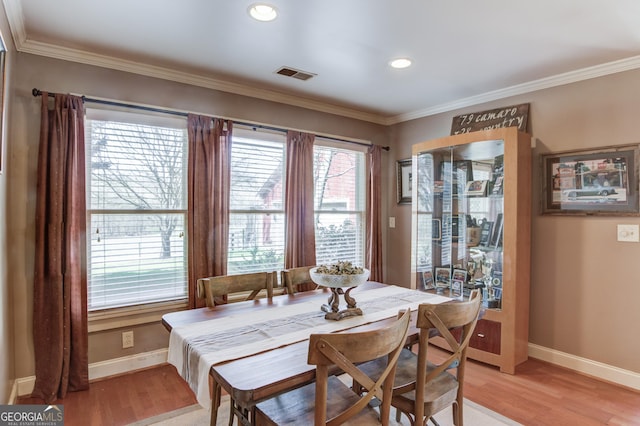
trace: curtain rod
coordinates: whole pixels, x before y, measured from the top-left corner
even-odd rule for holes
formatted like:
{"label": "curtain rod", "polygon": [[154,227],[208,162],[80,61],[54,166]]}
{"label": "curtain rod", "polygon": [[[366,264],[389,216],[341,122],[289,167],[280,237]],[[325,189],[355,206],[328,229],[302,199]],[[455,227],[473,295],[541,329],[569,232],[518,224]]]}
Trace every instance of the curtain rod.
{"label": "curtain rod", "polygon": [[[90,98],[83,95],[80,98],[85,102],[95,103],[105,105],[132,108],[146,111],[164,113],[183,117],[187,117],[189,113],[172,110],[139,105],[125,103],[121,102]],[[287,132],[289,129],[282,128],[234,120],[230,120],[235,124],[248,126],[253,128],[257,128],[281,132]],[[328,136],[316,135],[322,138],[342,142],[364,146],[371,146],[374,144],[370,144]],[[41,96],[43,92],[36,88],[32,88],[32,94],[34,97]],[[48,97],[55,97],[55,93],[48,93]],[[385,145],[382,149],[389,151],[390,147]]]}

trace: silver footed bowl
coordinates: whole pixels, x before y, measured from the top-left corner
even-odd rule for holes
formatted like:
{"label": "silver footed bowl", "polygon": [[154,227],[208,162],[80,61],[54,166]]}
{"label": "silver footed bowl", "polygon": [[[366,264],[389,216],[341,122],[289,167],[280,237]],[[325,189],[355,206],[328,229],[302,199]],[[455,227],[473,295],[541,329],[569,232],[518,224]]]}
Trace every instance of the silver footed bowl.
{"label": "silver footed bowl", "polygon": [[341,275],[335,274],[317,273],[317,267],[309,270],[311,280],[315,283],[321,286],[333,288],[348,287],[354,287],[363,284],[368,280],[370,273],[368,269],[363,268],[364,272],[360,274],[345,274]]}

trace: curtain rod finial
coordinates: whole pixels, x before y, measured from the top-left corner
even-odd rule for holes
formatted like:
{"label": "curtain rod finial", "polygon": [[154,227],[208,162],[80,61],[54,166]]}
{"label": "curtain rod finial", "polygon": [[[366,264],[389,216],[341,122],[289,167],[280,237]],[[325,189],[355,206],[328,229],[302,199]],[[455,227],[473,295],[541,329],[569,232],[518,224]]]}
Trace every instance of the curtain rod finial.
{"label": "curtain rod finial", "polygon": [[36,97],[41,95],[41,91],[36,88],[33,88],[32,90],[32,94],[35,98]]}

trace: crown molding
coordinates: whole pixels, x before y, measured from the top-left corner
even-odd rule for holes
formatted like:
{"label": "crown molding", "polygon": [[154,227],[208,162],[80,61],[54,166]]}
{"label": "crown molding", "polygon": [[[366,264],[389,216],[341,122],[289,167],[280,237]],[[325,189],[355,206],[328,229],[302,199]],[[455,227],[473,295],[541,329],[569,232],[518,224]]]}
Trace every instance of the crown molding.
{"label": "crown molding", "polygon": [[552,76],[469,97],[446,103],[425,109],[395,116],[388,118],[386,125],[390,125],[454,110],[505,98],[586,80],[594,78],[640,68],[640,55],[629,58],[589,67]]}
{"label": "crown molding", "polygon": [[27,53],[117,70],[216,90],[259,99],[286,104],[317,111],[351,118],[379,124],[384,124],[386,120],[383,116],[314,100],[258,87],[226,81],[171,69],[163,67],[155,66],[74,49],[71,49],[40,42],[26,40],[20,43],[19,51]]}
{"label": "crown molding", "polygon": [[[299,107],[387,126],[403,122],[501,99],[617,73],[640,68],[640,56],[637,56],[552,76],[465,98],[416,111],[389,117],[365,112],[263,88],[225,81],[199,75],[107,56],[33,41],[15,42],[18,51],[69,61],[102,67],[221,91]],[[16,28],[16,33],[24,30],[20,28]]]}

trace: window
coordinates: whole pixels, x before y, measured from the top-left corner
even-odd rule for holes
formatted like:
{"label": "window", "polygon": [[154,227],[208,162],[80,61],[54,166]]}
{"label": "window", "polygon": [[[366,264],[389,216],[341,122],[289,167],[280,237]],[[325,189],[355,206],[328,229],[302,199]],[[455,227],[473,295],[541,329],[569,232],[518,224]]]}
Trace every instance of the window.
{"label": "window", "polygon": [[95,310],[187,298],[186,218],[187,200],[186,194],[187,146],[186,120],[172,117],[149,116],[119,111],[87,110],[86,129],[88,236],[88,298],[89,310]]}
{"label": "window", "polygon": [[364,266],[365,214],[365,156],[363,152],[355,151],[324,144],[322,139],[316,139],[316,144],[314,148],[314,175],[315,189],[314,200],[315,206],[316,260],[317,264],[332,263],[338,261],[350,261],[355,265]]}
{"label": "window", "polygon": [[248,131],[234,126],[231,155],[230,228],[227,273],[232,274],[280,270],[284,268],[284,241],[285,229],[284,200],[283,196],[284,175],[285,135],[259,131]]}

